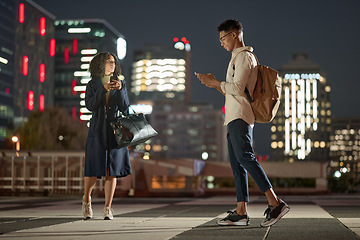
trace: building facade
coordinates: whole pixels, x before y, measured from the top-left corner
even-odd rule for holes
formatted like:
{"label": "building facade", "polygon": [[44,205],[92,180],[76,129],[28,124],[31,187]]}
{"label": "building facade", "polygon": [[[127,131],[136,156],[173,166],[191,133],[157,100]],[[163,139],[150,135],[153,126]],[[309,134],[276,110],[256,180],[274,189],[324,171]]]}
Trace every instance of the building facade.
{"label": "building facade", "polygon": [[14,66],[14,87],[12,93],[14,97],[14,109],[15,117],[26,118],[33,111],[38,110],[42,111],[45,107],[53,105],[53,97],[54,83],[53,79],[54,71],[54,36],[55,32],[54,23],[55,16],[51,14],[32,1],[28,0],[17,0],[15,3],[16,14],[15,21],[15,43]]}
{"label": "building facade", "polygon": [[85,106],[85,93],[86,85],[90,79],[90,73],[88,72],[89,64],[93,57],[99,52],[110,52],[116,54],[121,61],[126,56],[126,42],[124,36],[120,33],[106,21],[101,19],[81,19],[79,20],[59,20],[55,21],[56,34],[55,38],[56,42],[55,73],[55,104],[66,108],[73,117],[83,120],[90,120],[91,114]]}
{"label": "building facade", "polygon": [[271,133],[272,160],[277,161],[286,161],[290,162],[299,161],[328,161],[330,145],[329,139],[331,128],[331,115],[329,94],[331,89],[323,72],[321,72],[320,67],[309,60],[306,53],[293,54],[293,59],[279,70],[279,74],[282,79],[282,89],[281,104],[276,117],[272,122]]}
{"label": "building facade", "polygon": [[213,109],[212,105],[208,104],[180,104],[171,100],[161,101],[155,103],[150,119],[152,124],[159,134],[152,141],[152,148],[150,152],[154,158],[190,158],[211,161],[227,161],[226,129],[223,125],[224,115],[222,111]]}
{"label": "building facade", "polygon": [[332,172],[336,177],[340,177],[344,173],[352,173],[359,177],[360,177],[360,118],[337,118],[333,117],[332,120],[332,130],[330,138],[330,158],[331,162]]}
{"label": "building facade", "polygon": [[16,13],[16,4],[12,1],[4,0],[0,0],[0,142],[4,141],[7,136],[7,129],[11,127],[13,121],[14,113],[13,103],[14,99],[14,66],[15,62],[14,58],[15,52],[15,23],[14,21]]}
{"label": "building facade", "polygon": [[170,99],[175,101],[188,103],[190,100],[191,83],[190,66],[190,45],[188,40],[184,37],[180,38],[173,38],[174,45],[158,45],[154,44],[145,46],[142,50],[135,51],[134,60],[132,67],[131,86],[130,90],[133,101],[141,101],[148,100],[153,101]]}

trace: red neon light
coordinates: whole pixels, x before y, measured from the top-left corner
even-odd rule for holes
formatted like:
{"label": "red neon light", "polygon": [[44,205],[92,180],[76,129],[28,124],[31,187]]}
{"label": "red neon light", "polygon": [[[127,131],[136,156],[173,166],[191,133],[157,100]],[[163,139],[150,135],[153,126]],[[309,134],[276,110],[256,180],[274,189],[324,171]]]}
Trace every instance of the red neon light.
{"label": "red neon light", "polygon": [[23,56],[23,70],[22,68],[23,72],[23,75],[26,76],[28,75],[28,62],[29,60],[27,56]]}
{"label": "red neon light", "polygon": [[45,107],[45,104],[44,95],[40,95],[39,98],[39,107],[40,111],[43,111]]}
{"label": "red neon light", "polygon": [[184,36],[183,38],[182,36],[181,41],[185,43],[187,40]]}
{"label": "red neon light", "polygon": [[64,50],[64,60],[65,64],[68,64],[69,62],[69,49],[67,46]]}
{"label": "red neon light", "polygon": [[19,21],[20,23],[24,23],[24,4],[22,3],[20,4],[19,5]]}
{"label": "red neon light", "polygon": [[73,39],[72,51],[73,55],[76,55],[78,51],[78,40],[77,39]]}
{"label": "red neon light", "polygon": [[45,80],[45,64],[41,63],[39,67],[39,78],[40,82],[44,82]]}
{"label": "red neon light", "polygon": [[76,80],[72,80],[72,95],[76,95],[76,91],[74,89],[76,86]]}
{"label": "red neon light", "polygon": [[5,92],[7,93],[5,94],[10,94],[10,88],[6,88]]}
{"label": "red neon light", "polygon": [[53,57],[55,56],[55,39],[51,39],[50,42],[50,56]]}
{"label": "red neon light", "polygon": [[72,116],[73,120],[76,120],[77,115],[77,111],[76,106],[72,106]]}
{"label": "red neon light", "polygon": [[176,37],[174,37],[173,40],[174,42],[178,42],[180,40]]}
{"label": "red neon light", "polygon": [[43,16],[41,19],[40,17],[40,35],[43,36],[45,35],[46,31],[46,20]]}
{"label": "red neon light", "polygon": [[33,110],[34,102],[34,95],[33,91],[29,91],[28,94],[28,108],[31,112]]}

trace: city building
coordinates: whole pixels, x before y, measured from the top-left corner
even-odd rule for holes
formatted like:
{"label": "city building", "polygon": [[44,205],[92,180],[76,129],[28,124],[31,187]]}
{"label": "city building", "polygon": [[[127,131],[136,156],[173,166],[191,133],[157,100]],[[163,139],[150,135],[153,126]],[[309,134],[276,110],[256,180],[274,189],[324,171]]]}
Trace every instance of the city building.
{"label": "city building", "polygon": [[352,173],[359,177],[360,177],[360,118],[337,118],[333,117],[332,120],[332,130],[330,138],[330,156],[332,172],[331,174],[335,174],[335,177],[340,177],[344,173]]}
{"label": "city building", "polygon": [[296,161],[329,161],[329,155],[330,143],[329,138],[331,130],[331,115],[329,94],[331,89],[324,74],[318,65],[309,60],[307,54],[303,53],[298,53],[293,55],[293,59],[279,69],[279,75],[282,79],[282,89],[281,104],[276,117],[272,122],[271,133],[272,160],[293,162]]}
{"label": "city building", "polygon": [[28,0],[17,0],[15,3],[15,41],[14,64],[14,87],[10,91],[14,98],[14,117],[25,118],[33,111],[38,110],[42,111],[45,107],[53,105],[53,97],[54,83],[53,79],[54,71],[54,36],[55,32],[54,23],[55,16],[50,13],[32,1]]}
{"label": "city building", "polygon": [[15,23],[16,7],[13,1],[4,0],[0,0],[0,142],[3,142],[7,135],[7,129],[11,127],[13,121],[14,113],[13,103],[14,99],[14,77],[15,71],[14,67],[15,63],[14,57],[15,53]]}
{"label": "city building", "polygon": [[55,57],[55,104],[66,108],[73,117],[83,120],[90,120],[91,114],[85,106],[85,93],[86,85],[90,79],[90,73],[88,72],[89,64],[93,57],[99,52],[110,52],[116,54],[121,61],[126,55],[126,42],[124,36],[106,21],[102,19],[73,19],[69,20],[56,20],[54,24],[56,32],[55,37],[56,44]]}
{"label": "city building", "polygon": [[154,128],[158,131],[159,135],[152,140],[151,158],[189,158],[210,161],[227,161],[227,152],[226,129],[223,125],[224,117],[223,111],[214,109],[211,104],[180,104],[174,100],[157,101],[153,107],[153,111],[150,116],[150,120]]}
{"label": "city building", "polygon": [[132,67],[131,85],[130,90],[132,98],[135,102],[147,100],[153,101],[165,99],[171,99],[176,101],[189,103],[190,99],[191,76],[190,73],[190,51],[191,49],[189,41],[184,37],[180,39],[176,37],[173,40],[173,44],[165,45],[160,45],[154,44],[145,46],[142,50],[135,51],[134,60]]}

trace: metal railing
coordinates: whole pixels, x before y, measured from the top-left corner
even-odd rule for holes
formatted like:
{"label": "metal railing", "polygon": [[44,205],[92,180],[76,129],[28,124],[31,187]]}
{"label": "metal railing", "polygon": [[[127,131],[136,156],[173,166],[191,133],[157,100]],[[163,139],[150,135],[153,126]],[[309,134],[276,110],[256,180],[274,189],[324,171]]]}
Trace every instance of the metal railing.
{"label": "metal railing", "polygon": [[[81,194],[83,190],[83,182],[84,162],[85,156],[83,152],[35,152],[21,153],[17,156],[16,152],[2,152],[2,157],[0,157],[0,193],[13,192],[13,193],[20,192],[31,192],[49,194]],[[103,180],[100,178],[100,184],[95,184],[94,192],[100,193],[103,192]],[[119,189],[121,186],[117,186]]]}

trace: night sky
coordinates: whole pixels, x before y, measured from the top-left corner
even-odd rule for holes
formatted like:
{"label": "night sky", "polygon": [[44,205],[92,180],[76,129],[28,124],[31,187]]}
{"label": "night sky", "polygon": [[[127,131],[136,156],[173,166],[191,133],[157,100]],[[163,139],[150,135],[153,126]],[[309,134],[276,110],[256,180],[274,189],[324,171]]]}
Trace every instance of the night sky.
{"label": "night sky", "polygon": [[[292,59],[292,54],[298,52],[306,52],[310,60],[319,65],[322,71],[326,73],[327,80],[331,87],[332,116],[343,117],[360,117],[360,109],[358,105],[360,101],[360,78],[359,74],[360,64],[360,16],[358,12],[360,8],[360,0],[304,0],[300,1],[240,0],[184,0],[180,1],[162,0],[102,0],[32,0],[59,19],[101,18],[106,20],[114,27],[125,36],[128,46],[128,53],[122,65],[125,77],[129,77],[129,71],[133,56],[133,51],[141,48],[147,43],[156,43],[171,44],[174,37],[185,37],[190,41],[192,58],[192,72],[211,72],[220,80],[224,80],[229,59],[231,54],[221,47],[218,38],[217,26],[226,19],[235,18],[242,22],[244,29],[244,36],[245,44],[253,47],[260,63],[277,69]],[[215,90],[204,87],[193,76],[192,93],[192,100],[196,102],[211,102],[216,107],[221,107],[224,102],[223,96]],[[262,135],[267,127],[259,124],[255,132],[255,140],[264,141],[258,134]],[[269,148],[267,147],[257,152],[268,153]]]}

